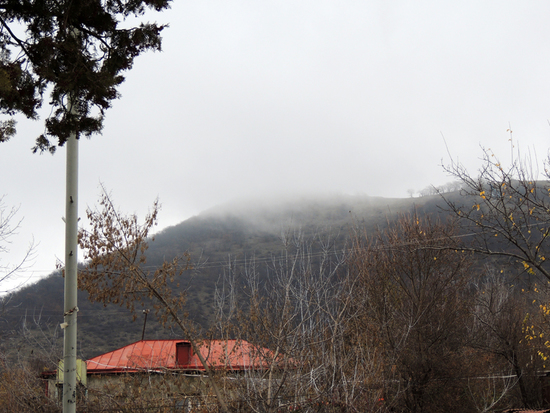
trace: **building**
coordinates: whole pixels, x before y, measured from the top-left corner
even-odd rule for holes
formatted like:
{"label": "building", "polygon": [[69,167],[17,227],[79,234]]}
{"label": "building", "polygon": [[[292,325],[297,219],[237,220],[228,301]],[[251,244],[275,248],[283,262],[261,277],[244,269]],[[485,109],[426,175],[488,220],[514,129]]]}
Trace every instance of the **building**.
{"label": "building", "polygon": [[[192,403],[204,403],[212,394],[203,366],[193,350],[190,342],[185,340],[141,340],[118,349],[98,356],[86,361],[86,373],[80,373],[86,378],[81,381],[82,395],[91,402],[98,401],[108,396],[113,402],[123,403],[152,400],[173,405],[184,404],[188,407]],[[257,347],[243,340],[210,340],[199,343],[200,352],[210,368],[228,384],[247,373],[262,371],[270,368],[275,363],[275,357],[269,349]],[[60,397],[63,376],[54,372],[47,372],[43,375],[47,382],[47,391],[51,398]]]}
{"label": "building", "polygon": [[[96,357],[86,361],[89,378],[95,375],[137,372],[162,372],[170,370],[184,372],[200,372],[205,371],[197,355],[193,353],[190,341],[182,340],[142,340]],[[243,340],[212,340],[199,343],[201,353],[211,369],[217,370],[222,369],[228,371],[239,371],[264,368],[268,366],[265,360],[271,356],[271,351],[267,349],[260,349]]]}

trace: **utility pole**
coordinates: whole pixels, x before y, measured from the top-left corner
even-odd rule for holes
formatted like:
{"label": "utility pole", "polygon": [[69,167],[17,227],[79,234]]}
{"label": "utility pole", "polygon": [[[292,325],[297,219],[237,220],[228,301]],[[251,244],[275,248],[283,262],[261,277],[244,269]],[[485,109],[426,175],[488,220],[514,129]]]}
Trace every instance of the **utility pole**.
{"label": "utility pole", "polygon": [[[63,371],[63,413],[76,413],[76,374],[77,344],[77,283],[78,215],[78,140],[74,131],[66,142],[67,153],[66,158],[66,203],[65,226],[65,268],[64,291],[64,321],[62,325],[64,332]],[[71,115],[77,112],[73,100],[69,100]]]}
{"label": "utility pole", "polygon": [[148,309],[144,310],[143,309],[144,318],[144,322],[142,334],[141,340],[143,341],[144,339],[146,324],[148,313],[151,311]]}

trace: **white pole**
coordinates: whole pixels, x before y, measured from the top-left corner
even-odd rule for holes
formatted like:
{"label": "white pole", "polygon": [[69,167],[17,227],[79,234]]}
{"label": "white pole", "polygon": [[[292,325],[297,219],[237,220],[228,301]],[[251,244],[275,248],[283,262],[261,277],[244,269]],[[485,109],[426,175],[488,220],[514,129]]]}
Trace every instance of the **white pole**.
{"label": "white pole", "polygon": [[[73,132],[66,143],[67,152],[66,165],[66,204],[65,227],[65,269],[64,292],[64,320],[63,387],[63,413],[76,413],[76,370],[77,348],[77,274],[78,222],[78,140]],[[76,110],[71,102],[70,112],[75,114]]]}

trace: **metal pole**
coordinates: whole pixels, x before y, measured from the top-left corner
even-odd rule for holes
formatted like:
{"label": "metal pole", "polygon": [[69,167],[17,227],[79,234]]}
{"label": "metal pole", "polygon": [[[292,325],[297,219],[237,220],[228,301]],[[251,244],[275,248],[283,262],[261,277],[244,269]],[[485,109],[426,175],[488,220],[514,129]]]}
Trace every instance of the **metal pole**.
{"label": "metal pole", "polygon": [[150,310],[148,309],[144,310],[143,311],[144,315],[145,315],[144,319],[144,323],[143,328],[141,340],[143,341],[144,339],[146,324],[148,314]]}
{"label": "metal pole", "polygon": [[[76,413],[76,370],[77,348],[77,274],[78,222],[78,141],[74,132],[66,142],[67,153],[66,164],[66,203],[65,226],[65,269],[64,292],[64,328],[63,379],[63,413]],[[77,112],[70,101],[70,109],[71,113]]]}

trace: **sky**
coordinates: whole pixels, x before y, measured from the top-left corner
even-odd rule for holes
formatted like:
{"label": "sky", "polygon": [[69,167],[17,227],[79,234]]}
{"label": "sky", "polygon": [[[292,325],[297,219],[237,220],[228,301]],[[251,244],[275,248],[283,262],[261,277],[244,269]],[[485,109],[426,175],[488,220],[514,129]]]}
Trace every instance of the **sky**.
{"label": "sky", "polygon": [[[103,184],[122,211],[144,216],[157,196],[162,205],[158,229],[173,225],[212,207],[246,197],[262,197],[319,193],[338,193],[407,198],[409,192],[451,181],[442,168],[452,160],[462,162],[474,175],[481,164],[482,148],[490,149],[506,164],[513,149],[531,155],[540,168],[550,146],[550,1],[496,1],[276,0],[175,0],[171,9],[160,14],[149,14],[144,18],[171,25],[164,32],[163,51],[139,56],[121,88],[122,97],[107,112],[103,134],[80,141],[79,212],[84,220],[86,209],[95,207]],[[0,146],[0,194],[7,209],[18,208],[13,224],[22,219],[6,253],[0,254],[0,266],[16,265],[33,239],[35,244],[34,259],[11,283],[0,286],[0,290],[35,281],[55,270],[56,259],[64,260],[64,236],[65,148],[52,155],[31,153],[35,138],[43,131],[43,121],[18,120],[18,135]]]}

